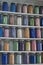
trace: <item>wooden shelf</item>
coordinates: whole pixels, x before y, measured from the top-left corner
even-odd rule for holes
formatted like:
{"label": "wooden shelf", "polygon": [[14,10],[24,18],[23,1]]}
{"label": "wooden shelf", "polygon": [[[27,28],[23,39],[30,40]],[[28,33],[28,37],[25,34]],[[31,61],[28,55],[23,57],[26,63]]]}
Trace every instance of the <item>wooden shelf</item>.
{"label": "wooden shelf", "polygon": [[10,27],[14,27],[25,28],[43,28],[43,26],[35,26],[23,25],[16,25],[4,24],[0,24],[0,27],[4,27],[2,26],[8,27],[6,26]]}
{"label": "wooden shelf", "polygon": [[43,14],[36,14],[24,13],[16,12],[4,11],[0,11],[0,15],[1,13],[5,15],[5,14],[8,15],[6,14],[15,15],[25,15],[33,17],[31,16],[38,16],[36,17],[41,16],[43,16]]}
{"label": "wooden shelf", "polygon": [[0,39],[6,39],[11,40],[9,39],[16,40],[43,40],[43,38],[19,38],[7,37],[0,37]]}
{"label": "wooden shelf", "polygon": [[[43,64],[6,64],[9,65],[43,65]],[[2,64],[1,63],[1,65],[2,65]]]}
{"label": "wooden shelf", "polygon": [[43,51],[0,51],[0,53],[43,53]]}

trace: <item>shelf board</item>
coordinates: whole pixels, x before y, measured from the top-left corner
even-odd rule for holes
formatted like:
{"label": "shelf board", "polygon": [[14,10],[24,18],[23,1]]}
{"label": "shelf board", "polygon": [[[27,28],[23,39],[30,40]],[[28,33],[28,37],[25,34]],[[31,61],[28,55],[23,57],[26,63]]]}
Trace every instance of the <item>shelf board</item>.
{"label": "shelf board", "polygon": [[9,39],[16,40],[43,40],[43,38],[19,38],[7,37],[0,37],[0,39],[6,39],[11,40]]}
{"label": "shelf board", "polygon": [[16,12],[4,11],[0,11],[0,15],[1,13],[5,15],[5,14],[9,14],[12,15],[10,14],[17,15],[22,15],[33,16],[43,16],[43,14],[36,14],[24,13]]}
{"label": "shelf board", "polygon": [[0,53],[43,53],[43,51],[0,51]]}
{"label": "shelf board", "polygon": [[[8,65],[43,65],[43,64],[5,64]],[[2,65],[1,63],[0,65]]]}
{"label": "shelf board", "polygon": [[34,26],[22,25],[16,25],[4,24],[0,24],[0,28],[2,26],[14,27],[25,28],[43,28],[43,26]]}

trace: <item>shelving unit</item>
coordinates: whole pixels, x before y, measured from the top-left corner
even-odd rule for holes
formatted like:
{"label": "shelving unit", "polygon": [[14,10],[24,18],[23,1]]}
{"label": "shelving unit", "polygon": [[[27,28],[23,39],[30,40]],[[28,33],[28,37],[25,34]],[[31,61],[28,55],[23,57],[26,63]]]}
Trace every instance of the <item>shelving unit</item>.
{"label": "shelving unit", "polygon": [[[32,17],[30,16],[35,17],[33,16],[37,17],[35,16],[39,17],[43,17],[43,14],[36,14],[24,13],[16,12],[4,11],[0,11],[0,14],[10,15],[23,16],[28,16]],[[6,2],[10,3],[8,2],[12,3],[11,2],[24,4],[25,2],[28,6],[28,4],[36,5],[35,4],[39,6],[42,5],[43,5],[42,1],[43,3],[43,0],[40,1],[40,0],[35,1],[37,0],[10,0],[12,1],[9,0]],[[23,25],[19,25],[21,26],[17,25],[5,24],[0,24],[0,27],[10,27],[23,28],[37,28],[35,29],[40,28],[41,29],[42,28],[43,30],[43,26],[29,26],[25,25],[27,26]],[[19,38],[7,37],[0,37],[0,40],[18,40],[16,41],[21,40],[29,40],[27,41],[36,40],[41,40],[42,42],[43,38]],[[40,53],[38,54],[43,53],[43,51],[0,51],[0,53]],[[9,65],[43,65],[43,64],[6,64]],[[7,0],[5,0],[0,0],[0,2],[3,2]],[[40,2],[41,2],[41,3],[40,4]]]}

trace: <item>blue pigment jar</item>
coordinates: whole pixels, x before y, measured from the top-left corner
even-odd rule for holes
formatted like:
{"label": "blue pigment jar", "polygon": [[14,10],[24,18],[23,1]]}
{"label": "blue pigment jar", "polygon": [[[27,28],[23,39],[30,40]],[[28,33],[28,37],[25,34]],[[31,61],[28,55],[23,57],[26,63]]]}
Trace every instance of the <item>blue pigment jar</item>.
{"label": "blue pigment jar", "polygon": [[7,2],[3,2],[2,9],[4,11],[8,11],[9,10],[8,3]]}
{"label": "blue pigment jar", "polygon": [[16,8],[17,8],[15,3],[11,3],[10,7],[10,11],[15,12],[16,12]]}

